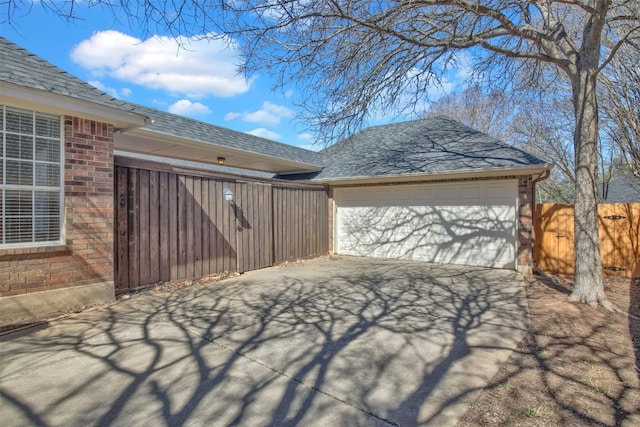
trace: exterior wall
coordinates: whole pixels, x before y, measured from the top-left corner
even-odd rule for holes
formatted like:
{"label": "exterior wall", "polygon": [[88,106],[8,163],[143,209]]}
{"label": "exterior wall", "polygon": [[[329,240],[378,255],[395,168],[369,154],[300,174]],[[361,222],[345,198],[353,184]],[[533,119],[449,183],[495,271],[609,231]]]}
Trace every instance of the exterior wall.
{"label": "exterior wall", "polygon": [[405,182],[400,181],[394,182],[371,184],[364,184],[336,185],[332,186],[329,195],[329,248],[331,253],[333,250],[333,207],[334,203],[333,194],[333,189],[338,188],[347,188],[390,185],[398,185],[459,182],[485,180],[499,180],[501,179],[518,180],[518,198],[517,245],[517,270],[523,274],[528,275],[532,274],[535,243],[534,241],[533,218],[535,202],[534,197],[533,176],[529,175],[523,176],[513,176],[457,179],[451,180],[446,179]]}
{"label": "exterior wall", "polygon": [[[111,292],[101,290],[101,300],[106,295],[113,294],[113,223],[114,219],[113,192],[113,125],[67,116],[64,120],[65,166],[64,177],[64,198],[65,220],[63,229],[64,245],[56,246],[0,249],[0,308],[5,297],[19,297],[43,291],[50,291],[66,288],[76,288],[89,285],[111,288]],[[52,300],[51,308],[60,309]],[[1,313],[0,320],[5,316]]]}
{"label": "exterior wall", "polygon": [[518,229],[517,268],[520,273],[527,275],[531,275],[533,271],[534,250],[535,246],[534,233],[534,223],[535,201],[533,184],[533,176],[520,176],[518,184]]}

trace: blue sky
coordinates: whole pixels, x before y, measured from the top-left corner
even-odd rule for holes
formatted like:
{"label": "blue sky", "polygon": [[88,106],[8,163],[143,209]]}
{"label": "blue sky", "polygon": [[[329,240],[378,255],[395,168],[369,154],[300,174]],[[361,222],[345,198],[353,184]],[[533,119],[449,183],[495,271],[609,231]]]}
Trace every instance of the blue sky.
{"label": "blue sky", "polygon": [[[166,35],[146,34],[114,19],[110,12],[97,8],[80,10],[79,14],[83,19],[69,22],[34,3],[30,11],[21,10],[14,16],[12,25],[2,24],[0,31],[1,35],[77,77],[120,99],[171,112],[232,129],[307,148],[318,149],[323,148],[313,144],[313,136],[306,131],[304,125],[295,120],[298,110],[294,104],[296,92],[288,89],[273,91],[269,76],[259,74],[248,80],[237,73],[237,67],[241,60],[236,53],[234,40],[200,41],[184,37],[179,40],[187,49],[179,49],[177,40]],[[442,92],[454,89],[452,84],[436,90]]]}

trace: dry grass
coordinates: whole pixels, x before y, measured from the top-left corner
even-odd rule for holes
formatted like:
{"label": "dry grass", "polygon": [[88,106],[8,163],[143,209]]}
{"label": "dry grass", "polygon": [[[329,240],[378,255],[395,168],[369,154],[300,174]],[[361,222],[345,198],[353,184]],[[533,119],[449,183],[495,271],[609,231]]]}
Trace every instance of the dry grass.
{"label": "dry grass", "polygon": [[567,300],[572,284],[569,279],[538,278],[527,281],[527,291],[532,324],[530,332],[513,355],[503,366],[460,422],[459,427],[482,426],[640,426],[640,283],[632,284],[628,279],[606,278],[606,291],[608,296],[624,313],[614,313],[593,309],[583,304],[572,304]]}

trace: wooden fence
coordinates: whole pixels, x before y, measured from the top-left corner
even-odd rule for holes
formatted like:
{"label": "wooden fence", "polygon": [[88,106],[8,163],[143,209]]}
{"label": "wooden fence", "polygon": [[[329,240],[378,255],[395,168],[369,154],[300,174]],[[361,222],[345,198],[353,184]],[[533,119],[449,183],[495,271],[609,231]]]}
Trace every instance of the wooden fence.
{"label": "wooden fence", "polygon": [[[197,278],[225,271],[247,271],[266,267],[289,260],[321,255],[328,252],[328,200],[325,188],[317,185],[293,185],[276,181],[258,182],[227,175],[214,174],[203,171],[176,169],[166,165],[117,157],[115,172],[115,234],[114,261],[116,291],[122,293],[160,282]],[[234,201],[225,201],[223,191],[229,188],[234,194]]]}
{"label": "wooden fence", "polygon": [[[640,277],[640,204],[602,204],[598,206],[600,244],[603,269],[603,273],[630,277]],[[572,276],[574,272],[574,205],[546,204],[539,204],[536,208],[536,264],[539,269],[550,274]]]}

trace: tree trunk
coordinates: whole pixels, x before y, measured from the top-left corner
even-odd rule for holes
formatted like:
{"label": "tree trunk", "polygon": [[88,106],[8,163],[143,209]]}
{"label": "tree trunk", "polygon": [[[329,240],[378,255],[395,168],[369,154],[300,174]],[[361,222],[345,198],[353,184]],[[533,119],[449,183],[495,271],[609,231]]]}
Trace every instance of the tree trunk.
{"label": "tree trunk", "polygon": [[583,302],[595,307],[600,304],[607,309],[612,309],[612,305],[608,300],[604,292],[598,225],[597,202],[597,176],[598,154],[597,149],[598,127],[598,119],[596,95],[596,73],[591,70],[578,70],[572,79],[573,97],[573,105],[575,110],[576,124],[574,135],[574,143],[576,163],[575,216],[574,220],[575,242],[575,265],[574,288],[569,300],[573,302]]}

